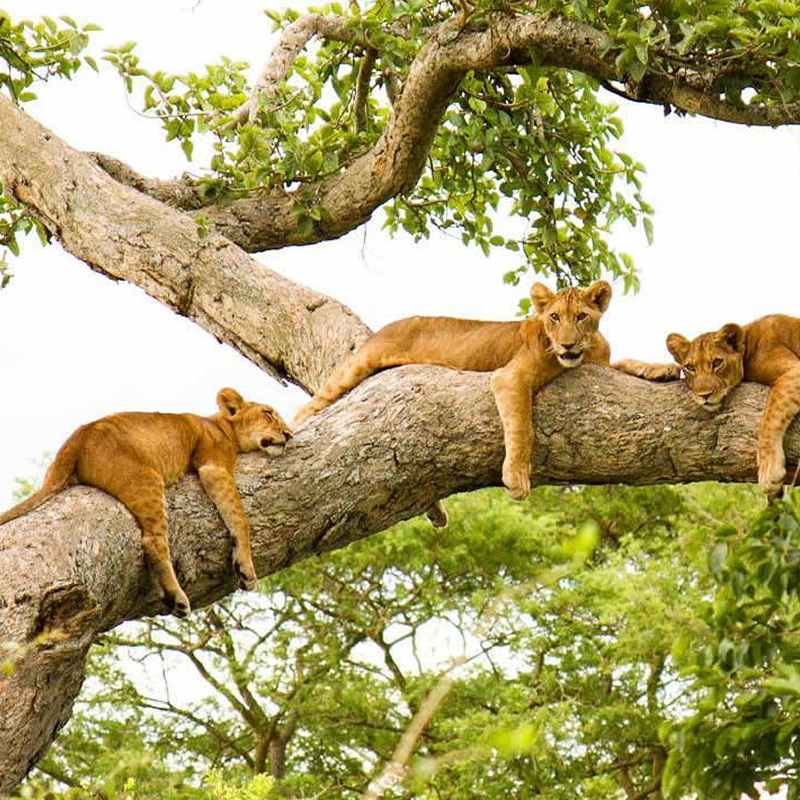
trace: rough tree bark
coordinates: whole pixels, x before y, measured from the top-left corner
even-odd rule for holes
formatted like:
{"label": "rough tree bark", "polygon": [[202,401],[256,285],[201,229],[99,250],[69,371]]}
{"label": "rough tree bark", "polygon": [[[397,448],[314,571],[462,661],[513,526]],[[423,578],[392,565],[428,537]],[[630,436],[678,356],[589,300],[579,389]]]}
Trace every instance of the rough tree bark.
{"label": "rough tree bark", "polygon": [[[281,569],[300,559],[337,548],[423,512],[437,497],[499,484],[503,457],[502,434],[486,374],[463,373],[432,367],[402,367],[371,378],[325,412],[311,418],[279,459],[253,455],[242,457],[237,479],[253,529],[252,538],[256,567],[261,576]],[[145,570],[136,523],[120,503],[97,490],[78,486],[59,495],[43,507],[0,528],[0,639],[15,669],[0,681],[0,791],[11,790],[47,747],[66,720],[82,680],[86,652],[96,634],[124,620],[158,612],[158,599]],[[557,379],[539,394],[535,408],[534,483],[666,483],[701,480],[754,481],[757,426],[768,394],[765,387],[747,384],[733,392],[723,412],[712,417],[698,407],[682,384],[655,385],[596,366],[584,366]],[[171,548],[180,580],[195,609],[233,591],[229,540],[221,521],[195,477],[189,475],[168,492]],[[789,462],[800,458],[800,425],[793,425],[786,440]]]}
{"label": "rough tree bark", "polygon": [[[552,15],[498,16],[487,30],[473,32],[444,23],[420,50],[394,106],[393,116],[378,144],[337,177],[312,188],[326,210],[325,222],[304,238],[298,234],[291,194],[279,189],[203,213],[215,223],[210,235],[201,236],[190,213],[202,206],[196,193],[183,182],[147,181],[120,162],[77,152],[0,96],[0,180],[4,193],[20,201],[65,249],[110,278],[128,280],[231,345],[274,375],[311,389],[369,333],[361,321],[341,304],[286,280],[251,259],[244,252],[335,237],[363,222],[381,202],[415,184],[440,117],[466,71],[530,62],[533,47],[539,63],[581,69],[604,81],[623,81],[602,33]],[[404,367],[374,377],[303,427],[281,458],[243,457],[237,477],[252,525],[255,562],[261,575],[368,535],[424,511],[437,497],[499,483],[503,453],[500,426],[486,376],[426,367]],[[144,566],[137,528],[122,505],[96,490],[78,486],[36,511],[0,528],[0,662],[8,668],[0,676],[0,793],[14,789],[66,721],[83,678],[86,652],[96,634],[125,620],[156,612],[159,606]],[[710,418],[689,399],[682,385],[656,386],[599,367],[586,366],[557,380],[540,394],[535,405],[535,483],[661,483],[708,479],[754,481],[756,428],[767,395],[764,387],[744,386],[732,394],[723,413]],[[228,536],[195,477],[188,476],[169,492],[170,533],[176,569],[195,608],[233,591]],[[637,88],[637,99],[667,104],[729,121],[787,125],[800,119],[796,106],[738,107],[725,103],[703,75],[684,69],[679,76],[646,75]],[[800,427],[792,427],[786,443],[790,462],[800,457]]]}

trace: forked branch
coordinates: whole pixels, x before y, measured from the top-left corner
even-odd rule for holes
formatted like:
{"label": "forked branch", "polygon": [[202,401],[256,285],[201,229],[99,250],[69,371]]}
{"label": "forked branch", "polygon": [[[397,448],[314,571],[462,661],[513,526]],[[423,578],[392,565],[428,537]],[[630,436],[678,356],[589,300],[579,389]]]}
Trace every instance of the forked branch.
{"label": "forked branch", "polygon": [[[734,123],[769,126],[800,123],[800,103],[735,103],[720,92],[713,67],[651,67],[636,82],[617,63],[618,50],[607,33],[581,22],[551,14],[494,14],[489,16],[480,28],[460,27],[454,18],[431,27],[411,63],[401,89],[394,85],[397,77],[383,66],[384,82],[394,106],[381,136],[373,147],[343,167],[338,174],[291,189],[270,188],[242,197],[225,206],[205,205],[203,212],[219,232],[249,252],[317,242],[338,237],[364,223],[386,201],[412,188],[418,181],[443,114],[455,96],[462,78],[469,72],[531,65],[533,53],[538,66],[572,69],[593,77],[629,99]],[[284,29],[247,102],[235,114],[235,122],[255,121],[259,108],[275,100],[295,59],[314,36],[362,48],[367,54],[375,49],[356,18],[312,13],[299,18]],[[116,178],[154,197],[166,198],[179,209],[198,210],[198,196],[182,183],[150,181],[118,167],[112,171]],[[321,219],[310,229],[300,229],[295,209],[300,201],[318,206]],[[360,93],[355,111],[364,109],[365,95]],[[394,35],[403,35],[396,25],[386,29]]]}

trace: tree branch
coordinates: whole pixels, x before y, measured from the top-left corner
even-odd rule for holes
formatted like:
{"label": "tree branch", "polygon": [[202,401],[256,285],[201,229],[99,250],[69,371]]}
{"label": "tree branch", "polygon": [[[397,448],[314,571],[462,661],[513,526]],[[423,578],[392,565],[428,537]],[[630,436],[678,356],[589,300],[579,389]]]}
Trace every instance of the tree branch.
{"label": "tree branch", "polygon": [[366,130],[368,119],[368,103],[370,82],[377,54],[375,48],[368,48],[361,60],[358,71],[355,96],[353,101],[356,133]]}
{"label": "tree branch", "polygon": [[[486,374],[457,372],[429,366],[391,369],[369,379],[333,406],[310,419],[277,460],[253,454],[241,457],[237,479],[251,524],[254,559],[260,576],[279,570],[300,559],[334,549],[425,511],[436,497],[499,484],[503,453],[501,428]],[[85,653],[94,637],[122,621],[158,611],[158,599],[145,568],[137,525],[122,505],[100,491],[78,486],[59,495],[43,507],[0,528],[0,642],[12,642],[13,674],[0,679],[0,741],[11,743],[0,750],[0,791],[10,791],[45,749],[67,717],[83,676]],[[757,429],[767,396],[767,387],[746,384],[732,392],[723,412],[711,417],[696,405],[683,384],[657,385],[589,364],[558,378],[536,396],[533,483],[669,483],[701,480],[754,481]],[[214,508],[192,475],[168,491],[171,550],[183,586],[196,609],[230,592],[236,584],[230,568],[230,541]],[[800,455],[800,425],[794,423],[786,437],[787,459],[793,465]]]}
{"label": "tree branch", "polygon": [[255,122],[261,104],[268,105],[278,95],[281,84],[285,79],[295,59],[313,37],[348,43],[358,43],[367,48],[372,47],[347,18],[339,15],[332,14],[310,13],[298,18],[283,29],[267,63],[253,86],[248,101],[233,113],[233,123]]}
{"label": "tree branch", "polygon": [[281,380],[285,379],[311,390],[370,333],[368,328],[348,309],[332,299],[295,284],[259,264],[225,238],[213,232],[203,236],[193,218],[113,180],[88,157],[71,147],[0,95],[0,182],[5,192],[23,203],[70,253],[110,278],[128,280],[175,311],[193,321]]}
{"label": "tree branch", "polygon": [[[611,87],[626,98],[738,124],[770,126],[800,124],[800,104],[734,103],[722,96],[714,80],[720,75],[711,68],[693,69],[683,65],[670,69],[654,66],[636,83],[618,66],[611,36],[584,23],[551,14],[492,15],[482,30],[461,29],[453,19],[431,27],[426,41],[412,60],[401,91],[386,83],[394,108],[377,144],[345,168],[341,174],[288,191],[282,187],[268,188],[236,200],[226,206],[208,205],[202,209],[217,231],[249,252],[317,242],[340,236],[364,223],[381,204],[413,187],[419,178],[441,119],[467,72],[530,65],[534,52],[537,65],[578,70]],[[292,22],[283,32],[270,61],[254,87],[249,101],[237,113],[237,121],[252,120],[258,105],[274,99],[295,57],[313,36],[373,47],[347,19],[333,15],[311,14]],[[185,210],[196,210],[199,197],[183,181],[154,181],[115,166],[109,172],[127,184]],[[310,202],[322,209],[322,219],[309,231],[300,232],[294,208],[299,201]],[[113,162],[102,156],[101,165],[111,167]]]}

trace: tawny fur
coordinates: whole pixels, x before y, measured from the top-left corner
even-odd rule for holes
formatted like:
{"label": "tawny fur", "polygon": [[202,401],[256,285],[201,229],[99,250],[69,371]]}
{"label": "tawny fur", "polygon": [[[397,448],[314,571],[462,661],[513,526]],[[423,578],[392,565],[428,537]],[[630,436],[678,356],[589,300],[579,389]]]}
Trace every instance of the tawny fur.
{"label": "tawny fur", "polygon": [[216,395],[219,412],[209,417],[186,414],[128,412],[111,415],[79,427],[61,447],[47,472],[39,490],[0,516],[0,525],[33,510],[69,485],[80,483],[101,488],[121,501],[137,519],[142,531],[142,543],[146,559],[168,608],[180,617],[190,611],[189,601],[179,584],[170,560],[164,489],[190,470],[196,470],[204,489],[217,508],[233,539],[232,562],[242,589],[255,588],[256,576],[250,549],[249,526],[233,476],[237,453],[283,446],[291,435],[290,429],[271,406],[245,401],[234,389],[224,388]]}
{"label": "tawny fur", "polygon": [[679,334],[669,334],[666,345],[679,366],[656,364],[626,360],[611,365],[615,369],[652,380],[657,375],[664,379],[679,377],[681,372],[696,401],[710,412],[718,410],[728,392],[744,380],[758,382],[771,387],[767,404],[759,428],[757,456],[759,486],[771,496],[782,488],[786,473],[783,439],[789,425],[800,409],[800,319],[778,314],[762,317],[745,326],[729,322],[717,331],[702,334],[691,341]]}
{"label": "tawny fur", "polygon": [[565,370],[586,361],[609,365],[609,344],[598,331],[599,320],[610,303],[611,287],[606,281],[597,281],[587,289],[569,288],[555,293],[538,282],[531,287],[531,297],[536,316],[514,322],[489,322],[441,317],[414,317],[391,323],[370,337],[357,352],[340,366],[295,417],[295,425],[331,403],[372,374],[387,367],[416,363],[434,364],[456,369],[493,372],[491,386],[504,429],[505,453],[503,481],[513,498],[520,499],[529,494],[532,435],[532,398],[535,391]]}

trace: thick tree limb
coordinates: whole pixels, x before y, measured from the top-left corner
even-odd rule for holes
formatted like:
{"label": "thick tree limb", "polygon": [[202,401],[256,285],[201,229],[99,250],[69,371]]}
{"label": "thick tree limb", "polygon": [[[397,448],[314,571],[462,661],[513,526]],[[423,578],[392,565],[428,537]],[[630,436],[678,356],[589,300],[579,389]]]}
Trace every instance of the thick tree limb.
{"label": "thick tree limb", "polygon": [[[306,557],[342,546],[423,511],[439,496],[499,484],[503,453],[501,428],[486,374],[457,372],[433,367],[403,367],[374,376],[323,413],[311,418],[280,458],[242,457],[237,479],[251,523],[255,564],[262,577]],[[144,565],[138,528],[123,506],[100,491],[79,486],[61,494],[40,509],[0,527],[0,640],[16,663],[13,673],[0,683],[0,791],[9,791],[44,751],[68,715],[82,680],[86,651],[94,636],[122,621],[157,611],[158,602]],[[732,393],[723,412],[713,417],[698,407],[682,384],[656,385],[597,366],[584,366],[557,379],[539,394],[535,408],[534,483],[666,483],[701,480],[754,481],[757,426],[766,400],[767,388],[748,384]],[[230,593],[235,584],[230,568],[230,542],[219,517],[195,477],[188,476],[168,492],[171,543],[176,569],[194,608]],[[793,425],[786,439],[790,463],[800,458],[800,425]]]}
{"label": "thick tree limb", "polygon": [[259,264],[226,239],[213,232],[203,237],[192,217],[113,180],[86,155],[74,150],[4,97],[0,96],[0,181],[4,191],[22,202],[69,252],[112,279],[126,279],[230,345],[274,375],[308,388],[318,385],[339,361],[370,333],[351,311],[336,301],[295,284]]}

